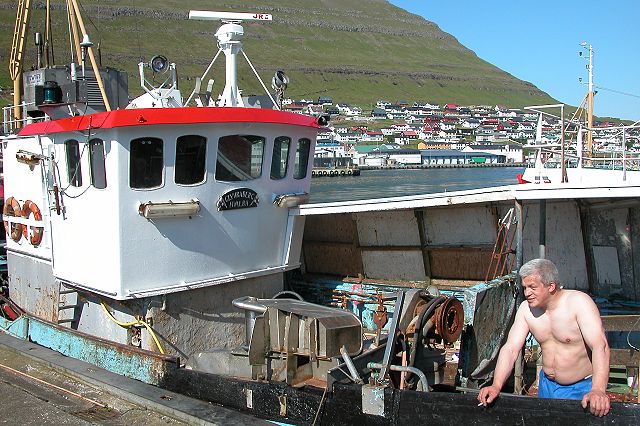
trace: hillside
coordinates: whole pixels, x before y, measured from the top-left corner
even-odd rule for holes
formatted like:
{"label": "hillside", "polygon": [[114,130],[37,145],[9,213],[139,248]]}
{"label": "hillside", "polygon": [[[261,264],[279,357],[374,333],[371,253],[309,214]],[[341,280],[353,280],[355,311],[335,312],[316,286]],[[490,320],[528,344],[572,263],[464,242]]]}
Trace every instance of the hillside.
{"label": "hillside", "polygon": [[[381,0],[265,0],[257,1],[227,0],[220,2],[185,0],[157,0],[152,3],[132,0],[82,0],[82,7],[87,28],[93,42],[101,45],[102,63],[129,71],[130,92],[138,94],[137,62],[161,53],[178,65],[181,88],[184,94],[193,87],[193,79],[201,74],[217,51],[214,36],[218,23],[187,20],[189,9],[272,13],[274,18],[272,23],[245,23],[245,51],[267,85],[276,69],[284,69],[292,81],[286,95],[295,99],[331,96],[335,101],[346,102],[369,108],[379,99],[468,104],[502,104],[513,107],[552,102],[551,98],[530,83],[522,81],[482,60],[435,24]],[[17,1],[0,0],[0,29],[4,35],[0,40],[0,87],[11,88],[8,72],[8,62]],[[69,53],[65,1],[51,0],[54,10],[52,14],[55,58],[58,63],[69,62]],[[44,32],[44,1],[34,1],[25,67],[35,64],[34,31]],[[240,86],[245,94],[261,94],[263,90],[243,60],[239,65]],[[218,91],[222,90],[224,61],[222,57],[217,60],[213,73]],[[5,104],[9,93],[5,90],[2,96]]]}

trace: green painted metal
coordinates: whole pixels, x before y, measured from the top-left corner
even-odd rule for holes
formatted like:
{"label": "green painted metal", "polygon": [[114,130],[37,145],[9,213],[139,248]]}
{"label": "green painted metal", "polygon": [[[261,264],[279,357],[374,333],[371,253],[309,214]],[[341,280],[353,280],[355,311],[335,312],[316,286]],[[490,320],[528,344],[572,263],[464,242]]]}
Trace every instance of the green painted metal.
{"label": "green painted metal", "polygon": [[64,327],[28,315],[24,315],[11,322],[0,317],[0,326],[2,330],[15,337],[32,342],[59,352],[64,355],[87,362],[115,373],[147,383],[159,386],[167,376],[179,368],[179,357],[167,356],[102,339]]}

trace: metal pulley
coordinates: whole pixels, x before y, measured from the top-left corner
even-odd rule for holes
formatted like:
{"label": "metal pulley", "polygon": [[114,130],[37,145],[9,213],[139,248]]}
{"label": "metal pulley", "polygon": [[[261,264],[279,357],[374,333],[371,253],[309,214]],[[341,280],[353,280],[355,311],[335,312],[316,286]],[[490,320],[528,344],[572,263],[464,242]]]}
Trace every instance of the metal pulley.
{"label": "metal pulley", "polygon": [[433,316],[435,324],[435,331],[436,335],[442,338],[446,343],[452,343],[456,341],[462,332],[464,317],[463,308],[461,302],[455,298],[449,298],[437,307]]}
{"label": "metal pulley", "polygon": [[[448,343],[452,343],[456,341],[460,335],[462,330],[464,319],[464,315],[461,302],[454,298],[441,298],[445,300],[438,301],[433,298],[422,298],[414,303],[412,320],[407,326],[405,331],[409,336],[415,333],[421,318],[423,327],[428,326],[419,334],[426,333],[426,337],[439,338]],[[428,309],[433,313],[424,313]],[[436,307],[430,306],[435,303]]]}

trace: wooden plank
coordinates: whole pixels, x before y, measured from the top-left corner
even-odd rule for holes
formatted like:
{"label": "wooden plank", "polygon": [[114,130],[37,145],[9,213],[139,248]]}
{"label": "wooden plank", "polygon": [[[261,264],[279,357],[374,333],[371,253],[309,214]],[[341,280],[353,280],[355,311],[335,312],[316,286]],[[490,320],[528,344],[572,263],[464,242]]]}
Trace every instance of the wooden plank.
{"label": "wooden plank", "polygon": [[640,364],[640,353],[630,348],[628,349],[610,349],[610,365],[624,365],[628,367],[638,367]]}
{"label": "wooden plank", "polygon": [[640,331],[640,315],[612,315],[608,316],[603,316],[602,320],[605,331]]}
{"label": "wooden plank", "polygon": [[424,210],[419,209],[414,211],[414,214],[416,218],[419,235],[422,254],[424,270],[425,274],[426,280],[430,281],[432,274],[431,270],[431,266],[430,253],[427,247],[427,240],[425,232]]}
{"label": "wooden plank", "polygon": [[[416,251],[424,249],[431,251],[476,251],[480,250],[484,251],[488,251],[492,250],[494,246],[491,244],[476,244],[464,245],[454,244],[448,245],[442,244],[440,245],[424,245],[424,247],[416,245],[360,245],[359,248],[364,251]],[[337,247],[352,246],[354,242],[304,240],[304,243],[311,245],[322,245],[326,247]]]}

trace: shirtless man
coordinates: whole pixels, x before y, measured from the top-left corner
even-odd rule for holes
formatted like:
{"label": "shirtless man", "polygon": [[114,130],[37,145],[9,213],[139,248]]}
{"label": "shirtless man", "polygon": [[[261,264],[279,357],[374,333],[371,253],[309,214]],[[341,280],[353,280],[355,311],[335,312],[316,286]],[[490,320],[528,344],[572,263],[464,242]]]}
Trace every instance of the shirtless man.
{"label": "shirtless man", "polygon": [[579,291],[564,289],[558,284],[558,270],[552,262],[544,259],[534,259],[522,266],[520,272],[526,300],[520,305],[506,343],[501,349],[498,357],[492,385],[481,389],[477,399],[485,406],[496,400],[530,331],[542,348],[543,366],[539,380],[539,398],[581,399],[584,409],[589,405],[591,413],[597,416],[605,416],[610,410],[610,400],[606,394],[609,372],[609,348],[597,307],[589,296]]}

